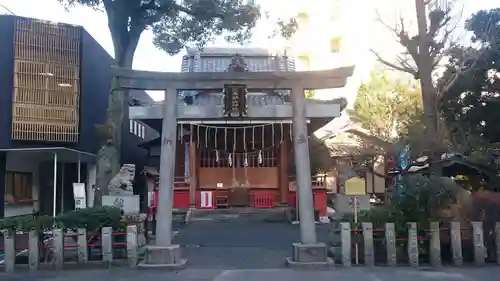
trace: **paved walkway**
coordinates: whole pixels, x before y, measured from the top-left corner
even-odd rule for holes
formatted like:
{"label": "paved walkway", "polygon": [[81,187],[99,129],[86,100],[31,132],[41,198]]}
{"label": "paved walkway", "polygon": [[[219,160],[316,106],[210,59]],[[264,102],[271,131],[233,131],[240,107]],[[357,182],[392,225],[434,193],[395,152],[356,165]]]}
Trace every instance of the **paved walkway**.
{"label": "paved walkway", "polygon": [[[201,221],[191,223],[181,230],[173,242],[185,246],[184,252],[190,267],[198,268],[219,269],[262,269],[285,268],[285,258],[290,256],[292,251],[292,243],[300,241],[299,225],[294,225],[283,223],[271,223],[238,221],[230,222],[206,222]],[[328,225],[318,225],[318,236],[320,241],[326,242],[328,234]]]}

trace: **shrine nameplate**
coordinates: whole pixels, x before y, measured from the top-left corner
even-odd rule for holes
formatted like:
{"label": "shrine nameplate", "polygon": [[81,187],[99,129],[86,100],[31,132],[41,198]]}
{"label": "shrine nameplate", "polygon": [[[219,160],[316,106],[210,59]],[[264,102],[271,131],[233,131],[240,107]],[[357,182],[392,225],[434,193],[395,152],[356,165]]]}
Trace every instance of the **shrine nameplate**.
{"label": "shrine nameplate", "polygon": [[224,114],[227,117],[242,117],[247,115],[246,96],[247,88],[246,90],[246,85],[242,84],[225,84],[224,87],[224,92],[225,96],[224,99],[225,103]]}

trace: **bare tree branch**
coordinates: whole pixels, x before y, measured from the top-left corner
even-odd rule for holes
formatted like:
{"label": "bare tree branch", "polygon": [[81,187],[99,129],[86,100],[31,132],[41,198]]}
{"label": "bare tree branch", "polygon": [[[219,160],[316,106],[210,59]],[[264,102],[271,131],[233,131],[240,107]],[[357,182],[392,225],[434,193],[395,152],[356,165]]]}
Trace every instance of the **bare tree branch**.
{"label": "bare tree branch", "polygon": [[376,59],[385,65],[388,66],[393,69],[408,73],[414,76],[418,75],[418,71],[417,73],[413,68],[404,66],[399,66],[384,59],[376,52],[373,50],[369,50],[378,58]]}

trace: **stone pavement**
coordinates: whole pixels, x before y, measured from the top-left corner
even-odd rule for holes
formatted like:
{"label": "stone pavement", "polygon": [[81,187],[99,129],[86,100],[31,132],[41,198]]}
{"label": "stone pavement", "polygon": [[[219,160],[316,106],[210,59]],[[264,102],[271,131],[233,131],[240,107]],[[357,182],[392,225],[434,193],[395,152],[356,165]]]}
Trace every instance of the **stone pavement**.
{"label": "stone pavement", "polygon": [[303,281],[307,280],[322,281],[342,280],[355,281],[470,281],[497,281],[500,273],[500,267],[466,268],[446,268],[441,270],[373,267],[374,268],[336,268],[329,271],[297,271],[289,269],[240,269],[232,270],[188,268],[178,272],[174,272],[158,270],[136,270],[116,268],[108,270],[102,270],[48,271],[35,274],[23,273],[8,276],[0,272],[0,281],[19,281],[23,280],[38,281],[127,281],[145,280],[166,281],[261,281],[265,280],[280,281]]}
{"label": "stone pavement", "polygon": [[[208,222],[203,221],[193,222],[184,227],[174,239],[174,243],[184,246],[184,253],[188,261],[189,267],[215,269],[260,269],[281,268],[285,267],[285,258],[290,256],[292,252],[292,243],[300,241],[299,225],[293,225],[286,223],[268,223],[243,221],[239,220],[230,222]],[[327,242],[328,232],[328,225],[317,225],[319,241]]]}

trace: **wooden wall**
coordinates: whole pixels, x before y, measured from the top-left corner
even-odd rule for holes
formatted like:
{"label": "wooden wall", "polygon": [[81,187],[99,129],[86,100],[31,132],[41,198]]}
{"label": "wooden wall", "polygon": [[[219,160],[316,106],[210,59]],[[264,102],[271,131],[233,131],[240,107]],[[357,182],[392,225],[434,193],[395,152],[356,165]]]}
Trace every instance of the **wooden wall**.
{"label": "wooden wall", "polygon": [[[247,171],[245,175],[245,168],[239,168],[235,168],[235,178],[239,184],[244,184],[247,177],[249,182],[249,187],[256,188],[278,188],[278,167],[263,167],[247,168]],[[222,167],[220,168],[210,168],[200,167],[198,175],[199,188],[215,188],[218,182],[222,182],[225,187],[233,187],[233,168]]]}

